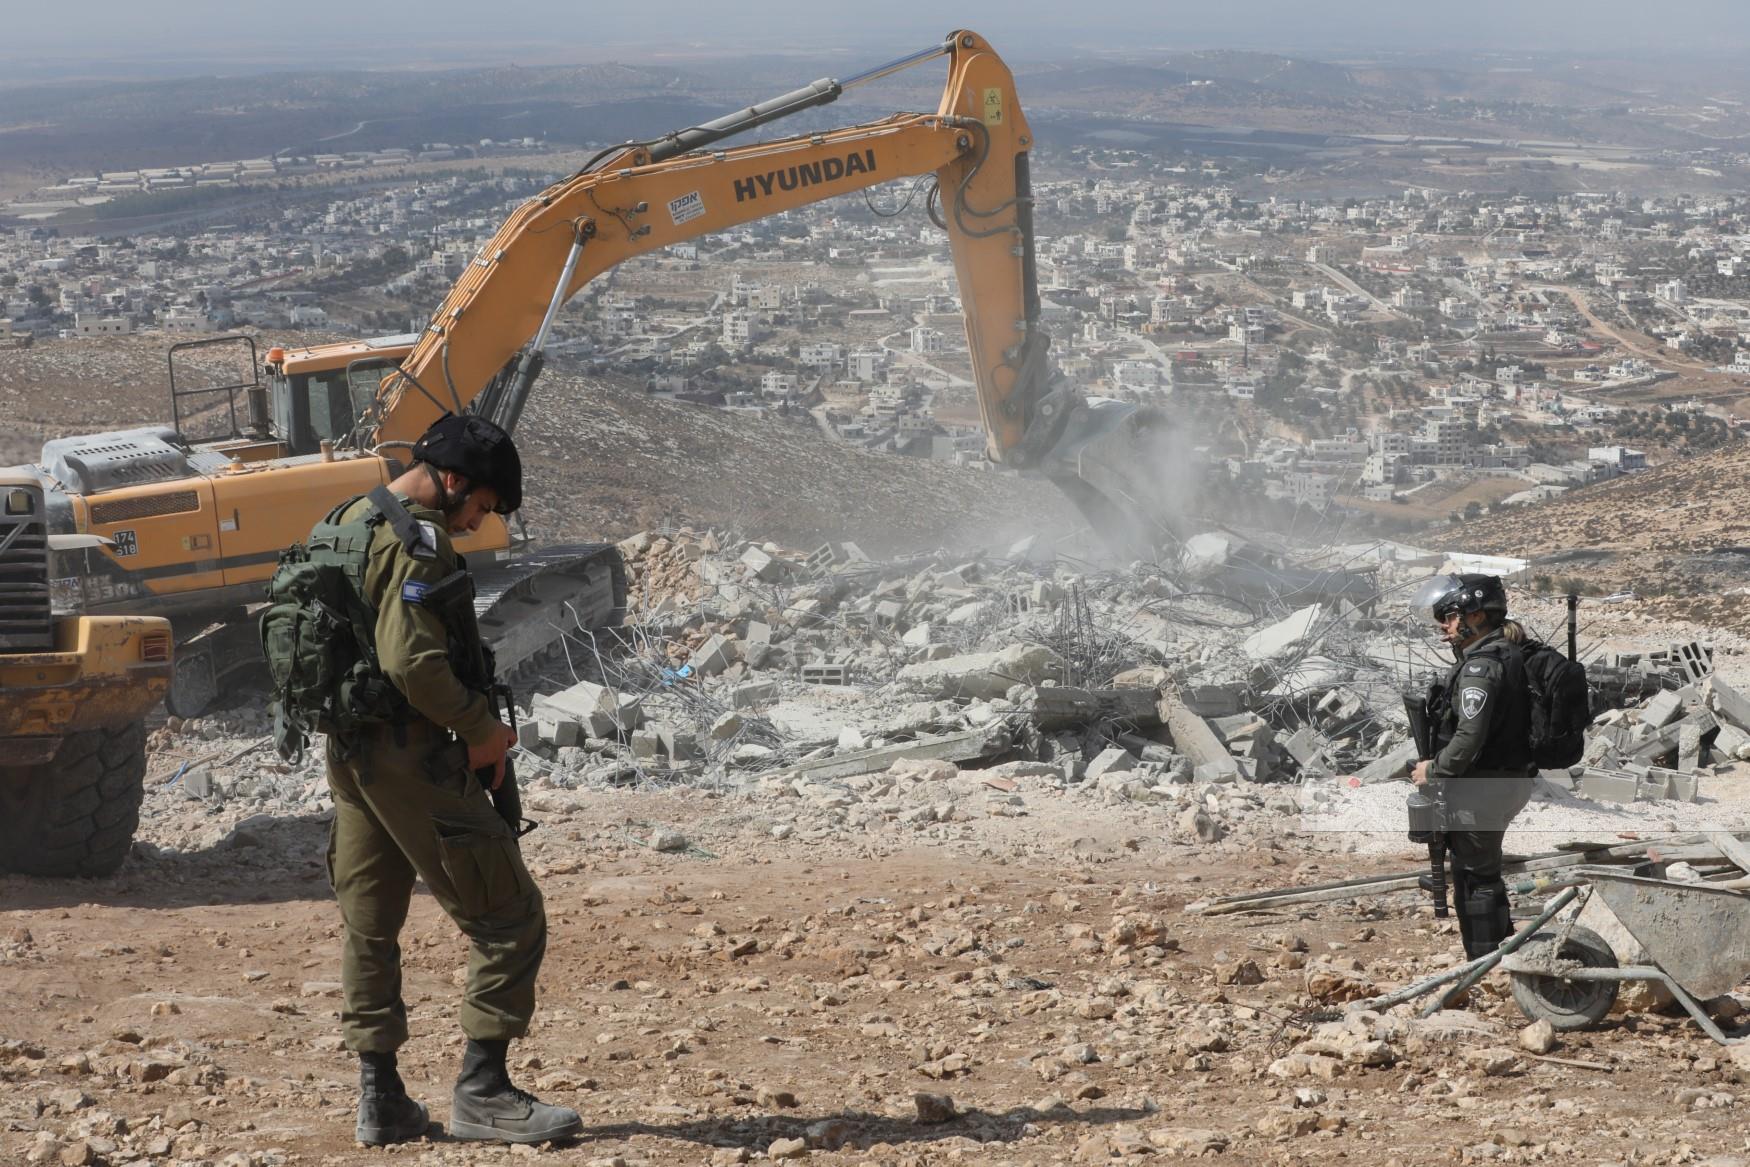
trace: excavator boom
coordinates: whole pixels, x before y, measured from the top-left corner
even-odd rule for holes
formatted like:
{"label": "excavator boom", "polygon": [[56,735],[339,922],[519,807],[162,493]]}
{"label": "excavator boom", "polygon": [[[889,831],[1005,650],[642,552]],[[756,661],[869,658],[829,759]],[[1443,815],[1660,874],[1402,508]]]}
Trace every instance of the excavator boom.
{"label": "excavator boom", "polygon": [[[1034,139],[1018,102],[1010,70],[982,38],[962,30],[935,47],[842,82],[827,79],[704,125],[613,151],[519,207],[469,264],[396,372],[385,377],[358,433],[362,443],[411,442],[442,412],[472,409],[514,431],[541,367],[548,335],[561,307],[591,280],[634,256],[846,193],[912,176],[933,176],[957,274],[980,413],[991,460],[1057,478],[1102,531],[1130,551],[1159,542],[1146,490],[1137,484],[1139,419],[1135,406],[1089,400],[1056,375],[1040,325],[1028,160]],[[948,79],[938,110],[726,149],[711,148],[723,138],[837,98],[845,89],[943,55],[949,59]]]}

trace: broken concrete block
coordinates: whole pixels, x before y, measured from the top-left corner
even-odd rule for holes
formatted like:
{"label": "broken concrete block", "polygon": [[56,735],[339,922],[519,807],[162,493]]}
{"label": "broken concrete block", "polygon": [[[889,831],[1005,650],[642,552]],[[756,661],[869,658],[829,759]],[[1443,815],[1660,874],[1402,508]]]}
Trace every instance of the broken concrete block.
{"label": "broken concrete block", "polygon": [[1718,723],[1713,714],[1704,707],[1696,709],[1679,723],[1678,752],[1678,769],[1685,772],[1694,772],[1704,761],[1703,738],[1718,729]]}
{"label": "broken concrete block", "polygon": [[1312,635],[1320,620],[1323,610],[1322,605],[1315,604],[1299,610],[1283,620],[1249,636],[1242,646],[1247,655],[1256,660],[1267,660],[1287,655]]}
{"label": "broken concrete block", "polygon": [[740,563],[746,568],[750,575],[767,582],[776,582],[782,579],[786,572],[785,564],[759,547],[749,546],[740,557]]}
{"label": "broken concrete block", "polygon": [[600,738],[613,737],[636,728],[642,721],[642,706],[639,698],[621,694],[605,686],[589,682],[579,682],[557,693],[537,696],[532,703],[534,717],[558,722],[569,720],[579,723],[589,736]]}
{"label": "broken concrete block", "polygon": [[694,651],[689,662],[696,673],[706,676],[716,675],[726,669],[735,658],[733,644],[729,639],[719,634],[713,634]]}
{"label": "broken concrete block", "polygon": [[1715,674],[1704,683],[1707,703],[1722,721],[1750,733],[1750,699]]}
{"label": "broken concrete block", "polygon": [[732,711],[723,714],[713,722],[709,732],[711,739],[717,741],[724,741],[735,737],[745,725],[745,721],[739,713]]}
{"label": "broken concrete block", "polygon": [[1282,746],[1290,756],[1303,767],[1319,763],[1323,759],[1329,743],[1310,726],[1303,726],[1293,734],[1282,740]]}
{"label": "broken concrete block", "polygon": [[1714,748],[1729,759],[1735,759],[1741,756],[1739,752],[1750,746],[1750,733],[1736,725],[1726,721],[1720,721],[1719,730],[1714,742]]}
{"label": "broken concrete block", "polygon": [[1170,679],[1171,673],[1161,666],[1148,665],[1124,670],[1114,675],[1110,683],[1113,688],[1126,689],[1130,688],[1151,690],[1158,689]]}
{"label": "broken concrete block", "polygon": [[1212,717],[1228,715],[1240,712],[1244,708],[1245,688],[1239,685],[1188,685],[1180,688],[1177,693],[1178,701],[1187,711],[1200,717]]}
{"label": "broken concrete block", "polygon": [[786,777],[820,781],[886,770],[901,759],[941,759],[953,762],[971,761],[1008,744],[1008,735],[999,731],[977,729],[952,734],[922,737],[914,741],[895,744],[801,762],[782,774]]}
{"label": "broken concrete block", "polygon": [[747,709],[772,704],[781,698],[781,688],[778,682],[769,680],[746,682],[735,686],[729,690],[730,704],[737,709]]}
{"label": "broken concrete block", "polygon": [[1168,688],[1159,695],[1159,711],[1176,749],[1189,758],[1199,781],[1226,782],[1236,781],[1240,775],[1240,768],[1212,727],[1185,704],[1180,693]]}
{"label": "broken concrete block", "polygon": [[1216,819],[1200,804],[1186,809],[1179,817],[1177,825],[1181,832],[1195,838],[1204,843],[1212,843],[1220,841],[1225,832],[1221,823]]}
{"label": "broken concrete block", "polygon": [[1672,663],[1690,682],[1699,682],[1711,674],[1713,670],[1712,648],[1695,642],[1672,644],[1667,656]]}
{"label": "broken concrete block", "polygon": [[1598,801],[1609,801],[1627,803],[1635,801],[1641,784],[1633,774],[1590,768],[1582,773],[1577,791],[1581,796]]}
{"label": "broken concrete block", "polygon": [[516,727],[517,747],[532,750],[541,743],[541,723],[534,721],[523,721]]}
{"label": "broken concrete block", "polygon": [[700,754],[697,738],[693,732],[664,725],[658,727],[657,731],[662,751],[672,761],[686,761],[696,759]]}
{"label": "broken concrete block", "polygon": [[1193,777],[1195,782],[1202,783],[1223,784],[1236,782],[1247,775],[1236,759],[1229,758],[1224,762],[1210,762],[1194,764]]}
{"label": "broken concrete block", "polygon": [[1126,750],[1114,746],[1104,750],[1087,765],[1086,775],[1088,779],[1097,781],[1108,774],[1127,773],[1135,770],[1137,760]]}
{"label": "broken concrete block", "polygon": [[1356,776],[1363,785],[1394,780],[1407,775],[1418,759],[1417,747],[1413,741],[1406,741],[1362,768]]}
{"label": "broken concrete block", "polygon": [[1009,687],[1017,683],[1035,684],[1056,675],[1063,664],[1055,653],[1042,645],[1016,644],[999,652],[967,654],[908,664],[899,671],[898,679],[915,688],[933,692],[939,697],[989,700],[1004,697]]}
{"label": "broken concrete block", "polygon": [[537,722],[541,741],[556,747],[565,747],[581,745],[582,730],[578,722],[569,718],[553,720],[543,719]]}
{"label": "broken concrete block", "polygon": [[1659,799],[1688,802],[1694,802],[1698,787],[1696,775],[1663,768],[1651,768],[1645,775],[1640,777],[1639,796],[1641,800]]}
{"label": "broken concrete block", "polygon": [[805,683],[821,685],[845,686],[850,683],[851,664],[847,661],[841,660],[817,660],[803,664],[800,668],[800,679]]}
{"label": "broken concrete block", "polygon": [[1637,716],[1642,723],[1657,729],[1676,721],[1683,713],[1686,692],[1693,694],[1693,690],[1665,690],[1656,694],[1638,709]]}
{"label": "broken concrete block", "polygon": [[1117,744],[1145,762],[1149,762],[1169,767],[1177,758],[1171,748],[1132,732],[1120,732],[1116,737]]}
{"label": "broken concrete block", "polygon": [[1321,699],[1315,707],[1318,712],[1334,724],[1339,725],[1345,724],[1364,715],[1367,709],[1366,702],[1351,690],[1339,688],[1332,690]]}
{"label": "broken concrete block", "polygon": [[973,600],[955,607],[946,617],[946,623],[961,626],[976,623],[996,611],[996,604],[991,600]]}
{"label": "broken concrete block", "polygon": [[1121,689],[1093,690],[1064,686],[1024,686],[1017,686],[1008,698],[1022,708],[1039,729],[1054,732],[1092,722],[1107,722],[1146,728],[1161,724],[1155,693],[1150,689]]}
{"label": "broken concrete block", "polygon": [[656,729],[645,729],[634,732],[631,737],[630,744],[633,757],[642,760],[654,760],[662,754],[662,740]]}
{"label": "broken concrete block", "polygon": [[1329,657],[1313,655],[1295,662],[1282,670],[1275,685],[1270,691],[1273,696],[1288,698],[1306,697],[1324,692],[1353,679],[1355,670]]}

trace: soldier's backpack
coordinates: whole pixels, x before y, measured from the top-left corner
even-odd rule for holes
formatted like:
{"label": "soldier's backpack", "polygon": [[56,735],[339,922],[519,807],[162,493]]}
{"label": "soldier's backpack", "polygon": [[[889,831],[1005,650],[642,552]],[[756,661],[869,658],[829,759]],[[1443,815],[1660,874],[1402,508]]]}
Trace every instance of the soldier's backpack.
{"label": "soldier's backpack", "polygon": [[314,527],[308,540],[285,550],[267,586],[268,605],[259,620],[261,643],[273,684],[271,701],[275,744],[281,756],[292,763],[300,760],[312,734],[323,733],[345,742],[362,728],[395,720],[405,714],[406,700],[380,671],[374,637],[376,610],[365,598],[364,577],[375,528],[386,520],[381,502],[372,491],[373,506],[346,523],[339,520],[356,499],[340,504]]}
{"label": "soldier's backpack", "polygon": [[1540,769],[1564,769],[1581,760],[1585,746],[1585,730],[1591,724],[1590,694],[1584,666],[1553,647],[1536,641],[1527,641],[1522,647],[1525,674],[1530,694],[1530,742],[1532,762]]}

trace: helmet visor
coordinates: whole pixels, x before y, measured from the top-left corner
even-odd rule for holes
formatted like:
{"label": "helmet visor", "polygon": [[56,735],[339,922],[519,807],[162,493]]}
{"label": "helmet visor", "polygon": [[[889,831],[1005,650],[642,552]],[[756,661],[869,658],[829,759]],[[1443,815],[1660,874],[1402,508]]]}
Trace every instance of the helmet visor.
{"label": "helmet visor", "polygon": [[1464,584],[1454,575],[1448,574],[1431,578],[1423,583],[1412,598],[1409,606],[1414,617],[1435,624],[1441,623],[1445,617],[1458,610]]}

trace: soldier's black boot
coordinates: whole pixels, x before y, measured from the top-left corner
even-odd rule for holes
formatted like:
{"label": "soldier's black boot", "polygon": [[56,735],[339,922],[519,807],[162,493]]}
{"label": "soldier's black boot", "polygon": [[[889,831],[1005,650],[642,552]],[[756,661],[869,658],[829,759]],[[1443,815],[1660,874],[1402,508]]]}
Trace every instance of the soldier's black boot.
{"label": "soldier's black boot", "polygon": [[360,1098],[355,1136],[360,1144],[379,1146],[401,1142],[422,1136],[427,1132],[429,1120],[427,1108],[409,1097],[396,1068],[396,1055],[392,1053],[360,1053]]}
{"label": "soldier's black boot", "polygon": [[578,1134],[582,1126],[580,1114],[571,1109],[547,1105],[511,1083],[506,1063],[508,1041],[467,1040],[462,1068],[454,1089],[449,1134],[455,1138],[520,1143],[536,1143],[568,1139]]}

